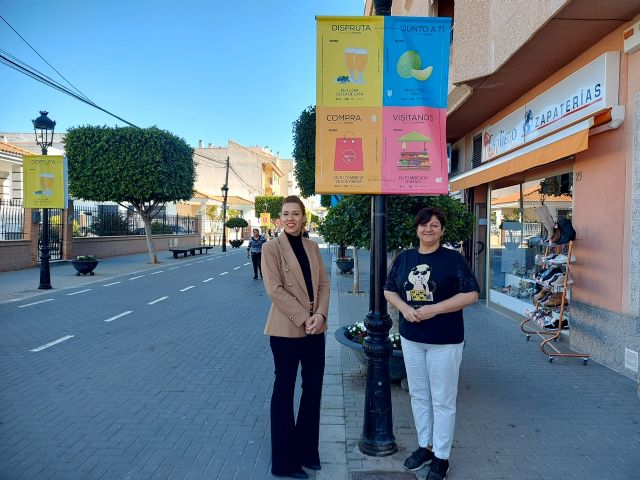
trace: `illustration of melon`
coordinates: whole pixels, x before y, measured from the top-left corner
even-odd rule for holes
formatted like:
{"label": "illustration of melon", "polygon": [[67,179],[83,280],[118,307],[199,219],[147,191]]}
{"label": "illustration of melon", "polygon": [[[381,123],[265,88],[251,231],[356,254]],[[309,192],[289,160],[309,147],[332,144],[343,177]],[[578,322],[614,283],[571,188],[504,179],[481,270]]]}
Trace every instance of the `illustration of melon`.
{"label": "illustration of melon", "polygon": [[411,75],[412,76],[418,80],[423,81],[427,80],[431,75],[433,70],[433,66],[430,66],[422,70],[411,69]]}
{"label": "illustration of melon", "polygon": [[397,72],[400,77],[405,78],[412,78],[412,70],[420,70],[421,66],[421,60],[420,56],[417,51],[412,50],[408,50],[402,54],[398,60],[397,65]]}

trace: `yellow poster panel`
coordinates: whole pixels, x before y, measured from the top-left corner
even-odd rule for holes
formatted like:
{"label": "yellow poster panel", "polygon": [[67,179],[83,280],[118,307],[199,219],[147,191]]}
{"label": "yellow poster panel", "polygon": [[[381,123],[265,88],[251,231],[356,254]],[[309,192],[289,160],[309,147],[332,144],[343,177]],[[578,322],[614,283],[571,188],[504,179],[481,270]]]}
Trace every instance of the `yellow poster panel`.
{"label": "yellow poster panel", "polygon": [[268,213],[260,213],[260,226],[262,227],[266,227],[270,225],[271,224],[270,213],[266,212]]}
{"label": "yellow poster panel", "polygon": [[66,208],[67,204],[67,178],[66,161],[64,156],[29,155],[23,157],[23,172],[24,208]]}
{"label": "yellow poster panel", "polygon": [[377,194],[381,192],[380,172],[381,166],[382,107],[364,107],[356,108],[334,107],[316,107],[316,193],[328,194],[335,193],[368,194]]}
{"label": "yellow poster panel", "polygon": [[383,24],[383,17],[317,17],[317,106],[328,106],[373,107],[382,105],[382,92],[383,88],[382,73],[382,54],[384,33]]}

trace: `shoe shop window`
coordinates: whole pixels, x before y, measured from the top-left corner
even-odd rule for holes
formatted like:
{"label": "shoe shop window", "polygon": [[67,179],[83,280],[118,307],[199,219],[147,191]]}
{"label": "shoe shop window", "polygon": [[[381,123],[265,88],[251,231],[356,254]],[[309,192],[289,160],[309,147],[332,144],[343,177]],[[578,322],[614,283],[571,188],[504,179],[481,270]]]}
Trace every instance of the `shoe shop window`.
{"label": "shoe shop window", "polygon": [[570,219],[572,211],[572,172],[531,180],[524,183],[491,190],[490,221],[490,271],[489,286],[491,295],[490,300],[516,312],[521,312],[535,303],[535,297],[539,292],[539,286],[533,278],[540,273],[540,258],[544,252],[555,223],[560,219]]}

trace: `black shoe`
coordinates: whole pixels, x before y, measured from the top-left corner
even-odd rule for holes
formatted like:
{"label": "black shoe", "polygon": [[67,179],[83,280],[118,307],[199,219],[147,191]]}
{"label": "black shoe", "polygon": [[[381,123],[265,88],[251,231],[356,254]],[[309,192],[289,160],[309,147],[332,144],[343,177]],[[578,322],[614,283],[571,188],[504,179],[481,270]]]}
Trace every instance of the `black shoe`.
{"label": "black shoe", "polygon": [[449,468],[449,464],[448,460],[444,459],[440,459],[434,456],[428,473],[425,480],[444,480]]}
{"label": "black shoe", "polygon": [[302,466],[310,470],[318,471],[321,470],[321,467],[320,463],[302,463]]}
{"label": "black shoe", "polygon": [[308,479],[309,477],[307,473],[300,469],[300,470],[295,472],[284,474],[280,474],[272,472],[272,475],[278,477],[294,478],[299,479]]}
{"label": "black shoe", "polygon": [[254,276],[253,278],[254,280],[259,278],[257,277],[259,276]]}
{"label": "black shoe", "polygon": [[433,452],[426,448],[420,447],[412,453],[412,455],[405,460],[404,465],[405,470],[410,471],[415,471],[421,469],[425,465],[429,464],[434,458]]}

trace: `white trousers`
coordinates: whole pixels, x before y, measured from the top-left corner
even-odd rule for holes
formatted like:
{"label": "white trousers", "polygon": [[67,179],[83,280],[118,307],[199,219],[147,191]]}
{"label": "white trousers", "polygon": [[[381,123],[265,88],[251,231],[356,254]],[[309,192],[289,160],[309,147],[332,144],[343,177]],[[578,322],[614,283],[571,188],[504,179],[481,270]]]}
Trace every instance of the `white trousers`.
{"label": "white trousers", "polygon": [[440,345],[414,342],[401,337],[402,348],[408,383],[413,415],[420,447],[426,447],[432,445],[435,456],[441,459],[448,459],[450,454],[455,426],[456,406],[459,373],[464,343]]}

